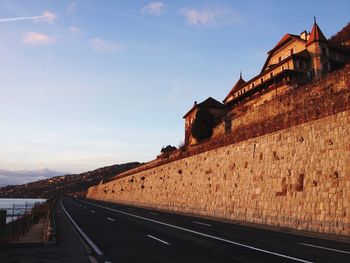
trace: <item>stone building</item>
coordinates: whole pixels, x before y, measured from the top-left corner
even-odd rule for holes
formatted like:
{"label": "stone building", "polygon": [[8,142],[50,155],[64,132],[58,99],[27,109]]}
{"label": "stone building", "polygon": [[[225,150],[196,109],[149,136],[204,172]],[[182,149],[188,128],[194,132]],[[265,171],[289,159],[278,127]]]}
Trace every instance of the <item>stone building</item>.
{"label": "stone building", "polygon": [[[289,90],[307,82],[318,79],[329,72],[339,69],[350,62],[350,51],[349,47],[334,44],[327,40],[315,20],[311,32],[303,31],[300,35],[296,35],[287,33],[281,39],[267,54],[267,58],[261,70],[260,74],[247,81],[243,80],[241,73],[238,80],[223,101],[224,105],[220,105],[220,114],[215,116],[222,118],[215,129],[214,127],[213,137],[221,136],[226,133],[230,133],[233,120],[242,109],[242,105],[250,107],[257,106],[275,97],[283,94]],[[185,122],[185,145],[192,145],[197,143],[191,134],[191,126],[196,113],[196,105],[184,116]],[[214,100],[216,106],[219,102],[210,98],[197,105],[207,104],[207,100]],[[214,111],[215,107],[210,110]]]}

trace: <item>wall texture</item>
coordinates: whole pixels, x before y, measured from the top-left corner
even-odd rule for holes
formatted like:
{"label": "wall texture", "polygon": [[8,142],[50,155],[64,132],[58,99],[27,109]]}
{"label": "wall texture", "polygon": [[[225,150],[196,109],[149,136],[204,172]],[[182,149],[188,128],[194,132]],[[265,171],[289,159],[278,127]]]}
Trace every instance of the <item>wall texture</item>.
{"label": "wall texture", "polygon": [[90,188],[87,195],[90,198],[119,202],[176,211],[186,212],[254,223],[279,226],[304,230],[350,236],[350,111],[345,111],[340,113],[283,130],[179,160],[126,177]]}
{"label": "wall texture", "polygon": [[194,147],[185,152],[179,152],[165,160],[159,159],[118,176],[115,180],[90,188],[87,194],[88,198],[118,202],[194,214],[218,217],[227,219],[345,236],[350,237],[350,64],[342,70],[335,72],[320,80],[291,90],[281,96],[272,97],[265,102],[254,99],[238,106],[231,111],[234,117],[232,134]]}

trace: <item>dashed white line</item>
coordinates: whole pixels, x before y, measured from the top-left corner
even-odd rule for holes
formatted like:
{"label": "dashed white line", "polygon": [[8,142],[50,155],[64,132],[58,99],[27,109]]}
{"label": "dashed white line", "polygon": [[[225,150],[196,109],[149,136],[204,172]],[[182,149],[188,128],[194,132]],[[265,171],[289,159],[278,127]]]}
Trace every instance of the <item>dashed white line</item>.
{"label": "dashed white line", "polygon": [[209,224],[196,221],[193,221],[191,222],[197,224],[211,227],[212,225]]}
{"label": "dashed white line", "polygon": [[100,256],[104,254],[103,253],[92,241],[83,231],[77,224],[69,214],[64,207],[61,200],[61,206],[64,212],[70,221],[79,233],[83,238],[90,246],[95,252],[96,254]]}
{"label": "dashed white line", "polygon": [[94,214],[95,214],[95,211],[93,210],[89,211]]}
{"label": "dashed white line", "polygon": [[312,263],[312,261],[310,261],[290,256],[284,254],[278,253],[271,251],[244,244],[236,242],[215,236],[214,236],[196,231],[178,226],[159,221],[152,219],[136,215],[111,208],[86,201],[80,200],[82,202],[98,207],[102,208],[122,214],[130,216],[136,218],[159,224],[191,233],[209,238],[232,244],[238,246],[247,248],[252,250],[257,251],[276,256],[293,260],[299,262],[308,263]]}
{"label": "dashed white line", "polygon": [[147,237],[151,238],[160,242],[167,245],[169,245],[171,244],[165,241],[155,237],[151,235],[147,235]]}
{"label": "dashed white line", "polygon": [[154,215],[158,215],[158,214],[153,212],[149,212],[149,214]]}
{"label": "dashed white line", "polygon": [[315,245],[306,243],[299,243],[300,245],[312,247],[326,250],[337,252],[346,254],[350,254],[350,251],[347,251],[335,249],[326,247],[320,246]]}
{"label": "dashed white line", "polygon": [[132,208],[128,208],[128,210],[133,211],[133,209]]}
{"label": "dashed white line", "polygon": [[87,208],[84,206],[83,208],[86,210]]}
{"label": "dashed white line", "polygon": [[115,221],[115,219],[108,217],[106,218],[111,221]]}

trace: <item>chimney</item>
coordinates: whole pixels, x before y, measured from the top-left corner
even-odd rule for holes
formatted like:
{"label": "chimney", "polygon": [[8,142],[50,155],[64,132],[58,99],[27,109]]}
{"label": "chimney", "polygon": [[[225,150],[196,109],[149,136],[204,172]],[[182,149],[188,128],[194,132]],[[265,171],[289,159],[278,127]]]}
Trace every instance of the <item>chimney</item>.
{"label": "chimney", "polygon": [[304,31],[300,33],[300,38],[306,41],[307,41],[308,35],[306,30],[304,30]]}

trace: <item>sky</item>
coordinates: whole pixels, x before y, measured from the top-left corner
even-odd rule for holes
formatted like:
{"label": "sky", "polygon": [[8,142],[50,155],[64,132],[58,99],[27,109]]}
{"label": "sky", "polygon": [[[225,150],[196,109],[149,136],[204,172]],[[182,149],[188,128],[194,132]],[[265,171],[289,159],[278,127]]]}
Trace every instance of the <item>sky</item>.
{"label": "sky", "polygon": [[239,77],[240,69],[246,81],[258,74],[267,56],[267,52],[287,33],[298,34],[305,30],[311,31],[314,16],[326,37],[332,36],[349,22],[350,0],[320,1],[282,1],[239,1],[210,0],[206,1],[179,1],[45,0],[0,0],[0,162],[0,184],[22,183],[59,174],[83,172],[107,165],[135,161],[145,162],[154,159],[162,147],[168,144],[178,146],[184,139],[184,122],[182,117],[192,107],[194,100],[199,102],[211,96],[221,102]]}

